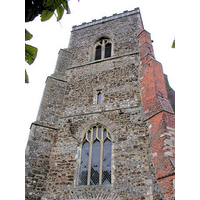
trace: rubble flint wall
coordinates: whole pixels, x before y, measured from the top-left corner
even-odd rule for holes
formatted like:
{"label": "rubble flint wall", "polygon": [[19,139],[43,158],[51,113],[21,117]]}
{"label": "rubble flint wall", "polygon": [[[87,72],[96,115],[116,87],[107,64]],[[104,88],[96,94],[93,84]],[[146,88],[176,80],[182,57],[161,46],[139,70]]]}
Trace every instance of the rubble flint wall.
{"label": "rubble flint wall", "polygon": [[[160,188],[156,179],[155,170],[152,160],[149,126],[148,122],[143,122],[143,118],[141,102],[141,90],[138,78],[139,77],[140,47],[137,36],[143,27],[138,9],[133,13],[125,16],[88,26],[81,27],[73,30],[68,48],[60,51],[55,71],[47,80],[46,86],[37,119],[32,125],[31,132],[26,151],[26,199],[119,199],[161,199],[162,197]],[[78,186],[78,177],[81,149],[81,138],[85,129],[96,123],[98,123],[108,128],[112,136],[112,184],[105,186]],[[113,48],[113,53],[112,57],[97,61],[93,61],[93,46],[96,40],[103,36],[111,37]],[[96,95],[98,90],[102,90],[102,103],[97,106],[96,99]],[[73,136],[70,131],[70,123],[72,123],[74,128]]]}

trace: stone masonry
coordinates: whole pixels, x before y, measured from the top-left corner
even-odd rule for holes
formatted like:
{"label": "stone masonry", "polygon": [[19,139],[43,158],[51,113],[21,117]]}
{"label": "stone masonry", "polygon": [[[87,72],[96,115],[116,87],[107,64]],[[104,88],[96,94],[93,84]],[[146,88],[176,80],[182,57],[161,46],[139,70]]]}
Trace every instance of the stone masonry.
{"label": "stone masonry", "polygon": [[[53,74],[47,78],[46,85],[36,121],[32,123],[26,151],[26,199],[40,199],[44,200],[57,199],[61,200],[74,199],[100,199],[133,200],[146,199],[150,200],[167,199],[174,199],[174,168],[173,163],[175,155],[174,144],[174,111],[171,105],[172,99],[168,97],[167,80],[163,73],[161,64],[156,61],[153,52],[150,35],[144,28],[139,9],[139,8],[111,16],[73,27],[68,48],[60,50],[55,70]],[[111,156],[111,184],[105,185],[79,185],[79,179],[81,156],[84,135],[89,128],[95,126],[105,127],[109,131],[112,145]],[[109,38],[112,45],[111,57],[95,60],[94,56],[95,52],[94,45],[101,38]],[[101,91],[101,103],[97,104],[97,93]]]}

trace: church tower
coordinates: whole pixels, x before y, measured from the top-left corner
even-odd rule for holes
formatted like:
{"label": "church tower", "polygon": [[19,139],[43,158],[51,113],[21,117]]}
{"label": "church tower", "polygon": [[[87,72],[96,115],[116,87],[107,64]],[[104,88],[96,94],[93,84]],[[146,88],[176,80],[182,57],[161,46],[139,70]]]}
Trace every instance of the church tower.
{"label": "church tower", "polygon": [[58,200],[79,199],[135,200],[144,199],[152,200],[165,199],[174,199],[174,180],[175,176],[174,165],[175,150],[174,143],[175,114],[174,109],[174,92],[167,80],[167,76],[163,72],[161,64],[155,59],[150,34],[144,29],[139,8],[127,11],[73,27],[68,48],[60,50],[54,73],[47,78],[46,85],[36,121],[32,123],[26,151],[26,199]]}

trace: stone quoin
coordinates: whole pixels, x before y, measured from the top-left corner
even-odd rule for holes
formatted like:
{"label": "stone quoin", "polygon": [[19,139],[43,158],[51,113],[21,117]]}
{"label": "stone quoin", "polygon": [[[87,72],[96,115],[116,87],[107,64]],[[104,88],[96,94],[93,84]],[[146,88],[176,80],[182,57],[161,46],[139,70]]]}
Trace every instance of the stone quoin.
{"label": "stone quoin", "polygon": [[31,124],[29,138],[25,153],[26,169],[25,178],[26,182],[25,199],[31,199],[51,200],[84,199],[137,200],[142,199],[153,200],[166,199],[171,200],[175,198],[175,93],[168,83],[167,77],[163,72],[161,63],[156,60],[154,53],[150,34],[144,28],[139,8],[127,11],[77,26],[73,26],[68,48],[60,49],[54,73],[47,77],[46,84],[36,121]]}

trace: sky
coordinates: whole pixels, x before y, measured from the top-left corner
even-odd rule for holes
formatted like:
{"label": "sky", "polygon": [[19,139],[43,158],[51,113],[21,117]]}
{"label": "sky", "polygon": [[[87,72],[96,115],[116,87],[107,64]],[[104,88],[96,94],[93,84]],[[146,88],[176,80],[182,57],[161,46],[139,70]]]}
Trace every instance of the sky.
{"label": "sky", "polygon": [[27,112],[26,120],[24,123],[24,142],[26,146],[30,126],[32,122],[36,121],[37,114],[44,90],[46,78],[51,75],[54,71],[58,55],[59,49],[67,48],[68,46],[72,26],[81,24],[84,22],[89,22],[95,19],[100,19],[105,16],[110,16],[116,13],[121,13],[126,10],[132,10],[135,8],[139,7],[141,14],[145,30],[151,33],[151,37],[153,41],[154,52],[157,60],[162,63],[164,73],[167,74],[171,86],[175,91],[176,87],[176,74],[174,73],[175,63],[175,49],[170,48],[175,37],[175,31],[174,16],[171,11],[173,7],[173,1],[161,1],[125,0],[121,1],[111,0],[70,0],[69,3],[71,14],[64,14],[62,19],[58,22],[56,21],[56,17],[54,16],[49,20],[45,22],[41,22],[39,16],[32,22],[26,23],[25,27],[34,37],[26,44],[30,44],[38,48],[37,58],[31,66],[27,64],[25,66],[28,74],[30,83],[24,85],[27,96],[26,104]]}

